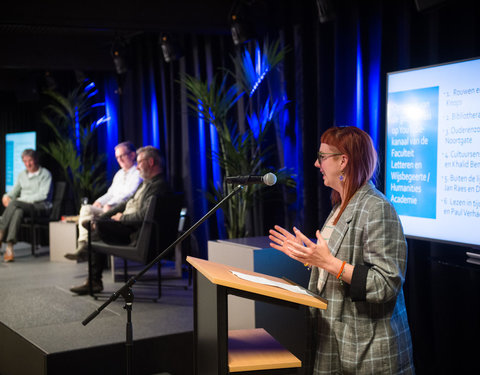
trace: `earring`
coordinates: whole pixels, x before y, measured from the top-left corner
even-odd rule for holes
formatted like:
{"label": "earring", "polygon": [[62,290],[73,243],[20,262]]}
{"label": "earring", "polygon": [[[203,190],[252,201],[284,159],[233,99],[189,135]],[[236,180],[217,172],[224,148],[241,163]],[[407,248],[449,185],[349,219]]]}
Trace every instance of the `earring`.
{"label": "earring", "polygon": [[345,177],[344,178],[344,173],[342,170],[341,174],[342,173],[339,177],[339,179],[342,183],[343,182]]}

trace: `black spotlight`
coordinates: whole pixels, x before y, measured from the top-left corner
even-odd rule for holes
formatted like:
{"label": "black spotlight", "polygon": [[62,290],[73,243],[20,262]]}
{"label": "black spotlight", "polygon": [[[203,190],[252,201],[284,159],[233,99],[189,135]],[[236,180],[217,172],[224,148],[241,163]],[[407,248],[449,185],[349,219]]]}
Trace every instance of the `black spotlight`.
{"label": "black spotlight", "polygon": [[126,43],[122,37],[116,37],[112,45],[111,49],[111,53],[113,60],[116,72],[120,75],[126,74],[128,69],[127,60],[127,47]]}
{"label": "black spotlight", "polygon": [[244,43],[253,38],[255,34],[254,33],[250,24],[243,21],[238,21],[236,14],[232,15],[231,32],[233,41],[235,45],[239,45]]}
{"label": "black spotlight", "polygon": [[166,34],[160,35],[160,43],[164,59],[167,63],[182,58],[183,54],[179,45],[178,41],[170,35]]}
{"label": "black spotlight", "polygon": [[316,0],[316,2],[319,18],[320,23],[324,23],[332,21],[336,18],[335,6],[332,0]]}
{"label": "black spotlight", "polygon": [[418,12],[422,12],[428,10],[433,10],[438,8],[446,3],[446,0],[415,0],[416,7]]}
{"label": "black spotlight", "polygon": [[251,17],[249,15],[250,8],[249,5],[255,3],[255,1],[252,1],[248,4],[243,1],[238,1],[234,3],[234,4],[230,13],[230,28],[232,36],[233,41],[235,45],[239,45],[245,43],[256,36],[254,25],[251,21]]}

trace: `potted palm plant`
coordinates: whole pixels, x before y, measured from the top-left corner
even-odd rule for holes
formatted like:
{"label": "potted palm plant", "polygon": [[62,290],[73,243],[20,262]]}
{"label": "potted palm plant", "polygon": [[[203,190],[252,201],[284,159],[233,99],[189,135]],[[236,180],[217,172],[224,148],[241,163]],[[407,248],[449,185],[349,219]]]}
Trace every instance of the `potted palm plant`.
{"label": "potted palm plant", "polygon": [[97,128],[107,120],[104,115],[98,114],[97,108],[104,104],[97,102],[97,90],[93,82],[85,81],[78,86],[66,96],[54,90],[43,91],[51,101],[43,110],[41,116],[42,121],[53,131],[54,139],[46,145],[42,145],[42,149],[58,163],[65,179],[72,190],[74,204],[77,212],[80,206],[82,197],[95,198],[105,187],[105,173],[101,167],[107,158],[104,153],[97,153],[93,143]]}
{"label": "potted palm plant", "polygon": [[[182,76],[181,81],[187,88],[190,109],[204,120],[205,124],[214,124],[217,133],[219,146],[218,152],[212,152],[213,159],[220,167],[223,177],[238,175],[256,174],[260,175],[272,171],[265,165],[273,150],[272,146],[267,144],[266,137],[269,128],[275,125],[279,113],[284,107],[287,101],[276,99],[270,95],[265,98],[255,98],[258,88],[266,79],[268,75],[284,58],[285,52],[278,41],[272,44],[266,41],[261,50],[258,44],[255,45],[254,56],[245,48],[243,53],[233,58],[237,74],[223,69],[223,77],[215,76],[210,82],[188,75]],[[223,209],[227,234],[228,238],[241,238],[249,235],[247,230],[246,219],[257,195],[263,185],[251,185],[227,201]],[[248,128],[241,132],[233,119],[233,108],[241,98],[245,98]],[[218,180],[205,195],[214,204],[224,196],[232,191],[233,187]],[[278,182],[294,188],[295,184],[292,173],[284,168],[275,172]]]}

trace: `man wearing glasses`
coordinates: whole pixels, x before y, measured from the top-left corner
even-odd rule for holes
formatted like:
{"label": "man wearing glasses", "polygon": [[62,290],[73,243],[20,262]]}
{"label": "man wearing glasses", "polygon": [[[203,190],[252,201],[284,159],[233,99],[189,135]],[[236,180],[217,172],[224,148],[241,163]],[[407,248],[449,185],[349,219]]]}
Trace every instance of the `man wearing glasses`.
{"label": "man wearing glasses", "polygon": [[[98,217],[92,224],[92,238],[99,238],[107,244],[116,245],[125,245],[136,241],[137,236],[148,208],[150,197],[154,196],[161,197],[170,192],[170,187],[166,181],[164,175],[164,161],[158,149],[152,146],[145,146],[137,150],[137,168],[143,181],[133,195],[129,200],[118,205]],[[100,253],[92,252],[92,289],[95,294],[103,290],[102,275],[105,266],[107,255]],[[84,284],[70,288],[71,292],[81,295],[89,293],[88,279]]]}
{"label": "man wearing glasses", "polygon": [[132,143],[127,141],[119,144],[115,147],[115,156],[120,168],[114,177],[111,185],[106,193],[90,205],[84,203],[80,210],[79,217],[77,249],[74,253],[66,253],[64,257],[70,260],[86,261],[88,255],[87,250],[88,231],[80,224],[90,221],[120,204],[128,200],[135,192],[142,180],[136,162],[136,150]]}

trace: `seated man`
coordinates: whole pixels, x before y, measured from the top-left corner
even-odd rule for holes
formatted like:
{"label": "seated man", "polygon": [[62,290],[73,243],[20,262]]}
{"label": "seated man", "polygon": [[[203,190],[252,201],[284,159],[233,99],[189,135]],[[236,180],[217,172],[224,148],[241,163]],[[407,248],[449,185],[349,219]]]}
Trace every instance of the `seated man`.
{"label": "seated man", "polygon": [[12,190],[2,197],[2,203],[6,208],[0,220],[0,246],[6,232],[6,240],[7,244],[4,256],[4,262],[14,262],[14,256],[13,247],[16,242],[21,222],[24,215],[48,215],[52,207],[52,180],[51,173],[43,167],[39,166],[37,152],[32,149],[25,149],[22,153],[21,157],[26,169],[20,173]]}
{"label": "seated man", "polygon": [[[137,150],[137,167],[143,180],[133,196],[128,201],[117,206],[101,215],[92,225],[93,235],[100,237],[105,243],[112,244],[123,245],[132,243],[135,239],[141,226],[147,210],[147,205],[149,197],[154,196],[161,196],[171,191],[164,178],[163,167],[163,162],[159,150],[151,146],[147,146]],[[103,270],[106,262],[107,255],[93,252],[92,257],[92,288],[93,292],[97,293],[103,290],[102,277]],[[71,288],[70,291],[81,295],[89,292],[88,278],[85,283],[79,286]]]}
{"label": "seated man", "polygon": [[87,250],[88,231],[80,224],[89,221],[110,210],[119,204],[124,202],[132,196],[141,182],[141,178],[136,163],[136,152],[135,148],[131,142],[122,142],[115,147],[115,157],[121,169],[115,175],[113,179],[112,184],[106,193],[100,197],[91,205],[83,205],[80,210],[78,231],[79,233],[76,252],[64,254],[66,259],[73,260],[85,261],[88,255]]}

